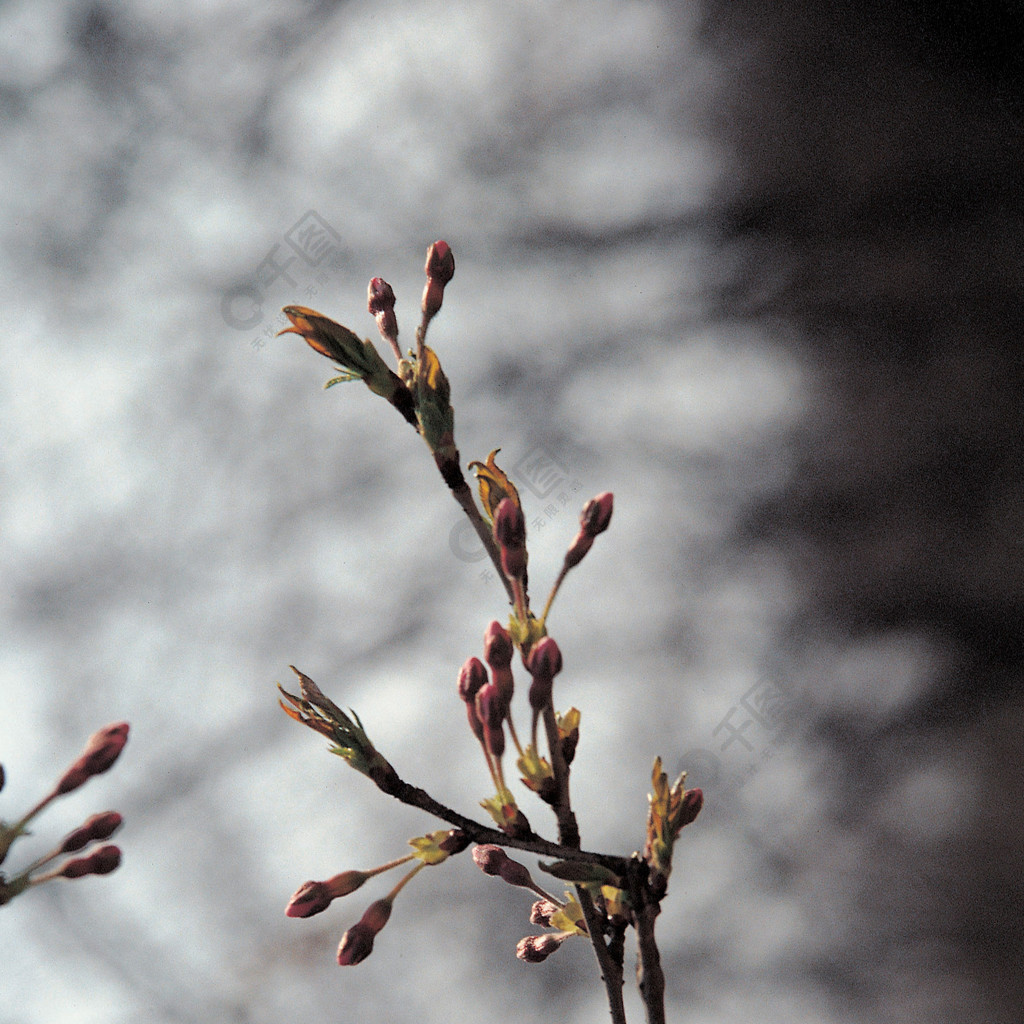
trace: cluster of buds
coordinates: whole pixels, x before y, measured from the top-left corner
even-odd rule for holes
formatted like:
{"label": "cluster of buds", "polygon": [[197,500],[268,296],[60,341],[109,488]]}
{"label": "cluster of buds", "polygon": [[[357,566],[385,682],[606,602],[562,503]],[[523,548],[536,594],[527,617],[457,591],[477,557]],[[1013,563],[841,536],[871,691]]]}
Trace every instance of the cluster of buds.
{"label": "cluster of buds", "polygon": [[541,962],[558,949],[568,937],[588,934],[581,906],[568,891],[563,902],[537,885],[526,866],[510,858],[501,847],[491,844],[482,844],[474,848],[473,859],[485,874],[498,877],[511,886],[525,888],[541,898],[532,905],[530,919],[532,924],[553,928],[553,931],[524,937],[517,945],[516,956],[527,962]]}
{"label": "cluster of buds", "polygon": [[463,665],[458,675],[457,692],[465,704],[469,725],[481,745],[491,778],[496,788],[496,797],[481,803],[502,830],[510,835],[523,837],[533,834],[530,826],[505,782],[503,760],[506,744],[505,728],[507,724],[514,746],[522,753],[511,715],[514,686],[511,664],[514,647],[510,633],[496,621],[492,621],[484,634],[484,654],[492,675],[478,657],[470,657]]}
{"label": "cluster of buds", "polygon": [[686,776],[684,771],[670,787],[660,757],[655,760],[652,772],[652,784],[653,792],[649,797],[649,809],[646,840],[643,856],[648,866],[648,882],[654,897],[660,899],[666,894],[671,871],[674,844],[682,828],[695,820],[703,805],[703,792],[698,787],[687,791],[684,787]]}
{"label": "cluster of buds", "polygon": [[[68,834],[57,846],[8,879],[0,872],[0,905],[5,904],[29,888],[57,878],[73,879],[89,875],[106,875],[120,866],[121,849],[106,842],[122,824],[122,817],[117,811],[106,811],[91,816],[81,825]],[[123,722],[111,724],[92,735],[82,753],[62,774],[51,791],[22,817],[10,825],[0,820],[0,864],[5,860],[14,842],[27,832],[27,825],[51,802],[79,788],[94,776],[104,773],[116,762],[127,741],[129,724]],[[82,854],[65,859],[54,867],[54,862],[70,854]],[[0,766],[0,790],[4,783],[4,773]]]}
{"label": "cluster of buds", "polygon": [[368,870],[346,870],[324,881],[306,881],[294,894],[285,909],[286,916],[305,918],[325,911],[334,900],[353,893],[371,878],[414,860],[418,861],[385,897],[373,901],[356,924],[345,932],[338,946],[337,959],[340,966],[354,966],[367,958],[372,951],[376,937],[390,919],[394,902],[401,890],[424,867],[438,865],[469,846],[469,837],[459,829],[438,831],[409,840],[414,852]]}

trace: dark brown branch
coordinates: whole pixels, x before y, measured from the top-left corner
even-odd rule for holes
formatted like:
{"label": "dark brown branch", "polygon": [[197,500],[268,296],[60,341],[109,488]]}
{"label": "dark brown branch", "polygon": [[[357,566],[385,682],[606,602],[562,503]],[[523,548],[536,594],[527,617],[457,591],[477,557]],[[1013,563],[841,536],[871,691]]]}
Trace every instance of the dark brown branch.
{"label": "dark brown branch", "polygon": [[524,838],[512,837],[501,831],[481,824],[440,803],[422,789],[410,785],[399,779],[397,784],[389,782],[378,787],[383,791],[406,805],[418,808],[464,831],[473,842],[482,844],[489,843],[505,847],[520,849],[533,854],[552,858],[600,865],[620,875],[627,871],[629,862],[627,858],[613,855],[590,852],[554,843],[535,835]]}
{"label": "dark brown branch", "polygon": [[660,960],[660,956],[655,937],[655,922],[661,907],[656,903],[649,903],[636,914],[636,926],[638,941],[639,957],[637,967],[637,980],[639,989],[645,1005],[647,1024],[665,1024],[665,1010],[664,1005],[665,979]]}

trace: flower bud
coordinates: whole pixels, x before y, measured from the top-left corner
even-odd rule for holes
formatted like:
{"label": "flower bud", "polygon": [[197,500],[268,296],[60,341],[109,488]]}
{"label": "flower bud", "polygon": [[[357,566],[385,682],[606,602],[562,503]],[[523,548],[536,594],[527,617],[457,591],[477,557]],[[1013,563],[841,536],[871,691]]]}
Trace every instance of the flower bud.
{"label": "flower bud", "polygon": [[553,681],[550,676],[534,676],[528,692],[528,698],[530,706],[535,712],[541,711],[552,701]]}
{"label": "flower bud", "polygon": [[360,922],[353,926],[344,933],[337,951],[337,961],[340,966],[353,966],[359,964],[371,954],[376,933],[365,927]]}
{"label": "flower bud", "polygon": [[454,276],[455,268],[454,256],[446,241],[437,241],[428,250],[425,268],[427,279],[421,302],[422,311],[427,320],[431,319],[440,309],[443,303],[444,289]]}
{"label": "flower bud", "polygon": [[570,933],[566,932],[558,932],[524,937],[517,945],[516,954],[517,958],[530,963],[536,963],[544,961],[553,953],[558,950]]}
{"label": "flower bud", "polygon": [[548,900],[544,899],[535,902],[532,906],[529,920],[533,924],[544,926],[546,927],[550,925],[550,919],[560,908]]}
{"label": "flower bud", "polygon": [[604,492],[586,503],[580,517],[581,530],[593,538],[608,529],[613,511],[613,492]]}
{"label": "flower bud", "polygon": [[580,529],[570,546],[565,556],[565,568],[571,568],[578,564],[589,551],[593,544],[595,537],[607,529],[612,515],[613,503],[613,493],[606,492],[587,502],[580,516]]}
{"label": "flower bud", "polygon": [[425,272],[427,277],[438,281],[443,287],[453,279],[455,271],[455,260],[454,255],[447,242],[440,240],[432,244],[428,249],[425,267]]}
{"label": "flower bud", "polygon": [[387,898],[376,901],[366,910],[361,920],[344,934],[338,948],[337,959],[340,966],[354,966],[367,958],[372,951],[376,935],[383,929],[391,914],[392,901]]}
{"label": "flower bud", "polygon": [[500,868],[499,874],[504,881],[513,886],[530,888],[533,884],[533,879],[528,869],[522,863],[507,858]]}
{"label": "flower bud", "polygon": [[506,709],[499,688],[493,683],[488,683],[479,690],[476,697],[476,709],[479,717],[486,727],[499,728],[504,720]]}
{"label": "flower bud", "polygon": [[502,848],[493,844],[482,844],[474,848],[473,855],[474,860],[485,874],[500,876],[507,883],[514,886],[532,888],[533,880],[529,870],[522,864],[508,857]]}
{"label": "flower bud", "polygon": [[529,670],[533,676],[547,676],[552,678],[562,670],[562,658],[558,644],[551,636],[544,636],[534,645],[529,658]]}
{"label": "flower bud", "polygon": [[693,822],[700,812],[703,805],[703,794],[701,788],[694,788],[685,792],[677,821],[679,829]]}
{"label": "flower bud", "polygon": [[116,845],[108,845],[102,847],[85,857],[68,860],[58,871],[57,875],[71,879],[91,874],[102,875],[110,873],[119,866],[121,859],[121,851]]}
{"label": "flower bud", "polygon": [[510,709],[514,693],[514,681],[510,665],[514,651],[514,646],[509,633],[496,621],[492,621],[484,635],[484,653],[492,672],[494,685],[498,690],[506,715]]}
{"label": "flower bud", "polygon": [[110,837],[120,826],[123,820],[121,815],[114,810],[93,815],[84,822],[82,826],[69,833],[62,843],[59,852],[66,853],[75,852],[82,849],[91,842],[104,840]]}
{"label": "flower bud", "polygon": [[380,277],[375,277],[370,280],[368,288],[368,311],[376,317],[394,310],[396,300],[394,292],[390,284]]}
{"label": "flower bud", "polygon": [[91,777],[106,772],[115,762],[126,744],[130,724],[123,722],[109,725],[93,734],[79,758],[65,771],[57,785],[57,794],[63,794],[75,790]]}
{"label": "flower bud", "polygon": [[488,626],[484,636],[484,647],[485,659],[492,670],[506,668],[510,666],[514,651],[514,646],[510,634],[498,621],[494,620]]}
{"label": "flower bud", "polygon": [[494,536],[498,544],[505,548],[517,549],[524,546],[526,534],[525,519],[521,508],[510,498],[504,498],[499,504],[494,519]]}
{"label": "flower bud", "polygon": [[562,658],[556,641],[549,636],[544,636],[533,648],[529,656],[528,667],[533,679],[529,691],[529,704],[534,711],[540,711],[552,701],[553,677],[562,669]]}
{"label": "flower bud", "polygon": [[505,748],[503,724],[507,709],[501,691],[494,683],[489,683],[478,692],[476,700],[476,713],[482,724],[487,748],[496,757],[501,757]]}
{"label": "flower bud", "polygon": [[460,670],[458,678],[458,692],[461,699],[466,702],[473,701],[482,687],[489,682],[487,671],[482,662],[477,657],[471,657],[465,662]]}
{"label": "flower bud", "polygon": [[327,909],[333,900],[326,883],[321,881],[307,881],[294,893],[285,909],[286,916],[297,918],[306,918],[322,912]]}
{"label": "flower bud", "polygon": [[381,336],[386,340],[397,350],[398,326],[394,309],[396,301],[394,292],[390,285],[381,278],[375,277],[369,282],[368,291],[368,311],[374,316]]}
{"label": "flower bud", "polygon": [[450,855],[455,855],[463,851],[469,846],[472,841],[468,834],[461,829],[456,828],[449,831],[447,837],[440,842],[439,846],[441,850]]}
{"label": "flower bud", "polygon": [[498,875],[504,862],[508,860],[507,854],[502,848],[494,844],[479,844],[474,849],[472,855],[474,861],[486,875]]}

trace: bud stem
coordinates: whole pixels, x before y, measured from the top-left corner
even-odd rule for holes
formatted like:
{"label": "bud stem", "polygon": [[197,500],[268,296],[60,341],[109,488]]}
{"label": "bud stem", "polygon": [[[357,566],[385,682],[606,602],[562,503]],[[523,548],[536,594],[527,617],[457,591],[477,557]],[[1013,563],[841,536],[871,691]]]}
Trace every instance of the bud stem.
{"label": "bud stem", "polygon": [[404,886],[421,870],[428,865],[422,861],[414,867],[402,878],[385,898],[392,903]]}
{"label": "bud stem", "polygon": [[548,615],[554,600],[561,586],[571,567],[567,565],[563,564],[558,576],[555,581],[548,596],[542,613],[540,617],[541,626],[544,626]]}

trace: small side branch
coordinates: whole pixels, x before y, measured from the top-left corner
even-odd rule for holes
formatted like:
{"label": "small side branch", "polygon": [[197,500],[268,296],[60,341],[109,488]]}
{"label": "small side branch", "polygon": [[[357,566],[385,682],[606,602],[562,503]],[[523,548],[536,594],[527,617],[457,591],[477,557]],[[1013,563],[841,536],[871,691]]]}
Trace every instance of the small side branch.
{"label": "small side branch", "polygon": [[409,806],[418,808],[464,831],[474,843],[483,844],[489,843],[504,847],[520,849],[533,854],[552,858],[600,865],[618,874],[624,874],[628,868],[628,859],[618,856],[591,852],[554,843],[535,835],[528,838],[517,838],[479,823],[440,803],[423,790],[399,780],[397,785],[388,784],[383,791]]}

